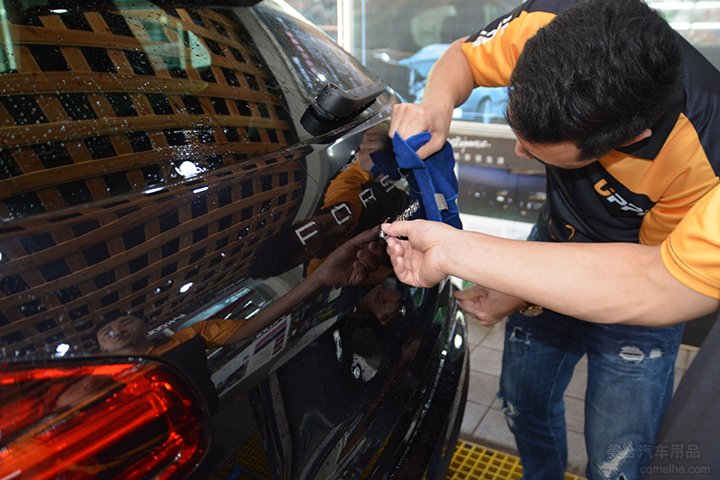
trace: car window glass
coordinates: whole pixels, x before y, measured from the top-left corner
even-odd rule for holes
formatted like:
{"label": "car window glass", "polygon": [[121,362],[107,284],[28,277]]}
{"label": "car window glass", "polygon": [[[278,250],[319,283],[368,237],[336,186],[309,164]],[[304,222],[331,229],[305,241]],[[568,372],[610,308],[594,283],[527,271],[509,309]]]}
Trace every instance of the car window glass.
{"label": "car window glass", "polygon": [[325,34],[315,27],[307,23],[294,21],[290,14],[280,15],[263,15],[267,9],[259,9],[264,18],[268,26],[275,34],[275,38],[282,47],[283,51],[291,52],[291,60],[298,68],[303,86],[314,95],[321,88],[329,82],[347,90],[369,84],[376,80],[375,76],[367,73],[357,60],[349,56]]}
{"label": "car window glass", "polygon": [[[351,15],[338,8],[336,2],[327,0],[290,0],[289,2],[303,14],[316,21],[345,48],[353,53],[370,70],[386,80],[405,101],[422,102],[427,77],[432,65],[455,39],[473,34],[516,7],[518,2],[511,0],[484,0],[480,1],[460,0],[441,2],[433,0],[419,0],[395,2],[390,10],[383,2],[363,2],[353,5]],[[504,117],[507,93],[505,88],[482,87],[475,90],[467,100],[453,111],[453,119],[485,123],[506,124]]]}

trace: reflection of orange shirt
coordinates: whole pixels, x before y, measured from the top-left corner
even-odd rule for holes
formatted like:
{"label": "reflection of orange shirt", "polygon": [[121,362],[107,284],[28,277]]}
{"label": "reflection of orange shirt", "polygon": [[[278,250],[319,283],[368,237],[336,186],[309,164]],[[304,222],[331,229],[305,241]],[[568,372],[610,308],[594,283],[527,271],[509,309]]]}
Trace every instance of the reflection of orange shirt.
{"label": "reflection of orange shirt", "polygon": [[356,161],[348,166],[331,181],[327,188],[323,202],[322,208],[325,209],[343,203],[347,203],[354,217],[357,218],[360,214],[363,208],[362,202],[359,196],[363,185],[371,181],[373,177],[371,173],[365,170]]}
{"label": "reflection of orange shirt", "polygon": [[691,289],[710,297],[720,299],[720,186],[717,186],[696,204],[661,246],[661,254],[664,265],[676,279]]}
{"label": "reflection of orange shirt", "polygon": [[[322,207],[324,209],[345,203],[351,211],[352,217],[351,222],[356,225],[363,208],[362,201],[359,196],[363,185],[371,181],[373,177],[371,173],[365,170],[356,162],[352,163],[333,179],[328,186],[324,199]],[[309,261],[306,271],[308,277],[319,265],[323,259],[314,258]]]}
{"label": "reflection of orange shirt", "polygon": [[244,320],[235,320],[216,319],[212,320],[206,320],[197,322],[190,326],[182,329],[166,340],[165,343],[151,349],[149,353],[160,356],[181,344],[199,335],[204,339],[206,348],[215,348],[225,345],[236,331],[247,322]]}

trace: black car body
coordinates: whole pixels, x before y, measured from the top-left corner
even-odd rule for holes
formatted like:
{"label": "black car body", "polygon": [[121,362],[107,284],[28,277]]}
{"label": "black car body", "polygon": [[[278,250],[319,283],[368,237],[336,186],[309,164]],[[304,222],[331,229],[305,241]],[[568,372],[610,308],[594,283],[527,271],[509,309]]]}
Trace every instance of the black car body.
{"label": "black car body", "polygon": [[376,225],[402,214],[409,204],[407,183],[373,174],[372,153],[390,150],[387,132],[394,95],[356,61],[284,3],[110,1],[7,1],[0,11],[0,257],[0,478],[336,478],[441,478],[457,439],[467,389],[468,359],[464,321],[453,300],[450,281],[428,290],[399,284],[387,264],[363,261],[358,251],[378,246]]}

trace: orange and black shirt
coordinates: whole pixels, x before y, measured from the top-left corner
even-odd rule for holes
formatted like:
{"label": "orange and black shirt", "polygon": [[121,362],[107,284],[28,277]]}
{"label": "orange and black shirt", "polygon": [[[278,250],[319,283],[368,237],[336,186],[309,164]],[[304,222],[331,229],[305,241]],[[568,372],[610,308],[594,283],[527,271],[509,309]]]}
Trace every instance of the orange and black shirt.
{"label": "orange and black shirt", "polygon": [[[547,202],[540,219],[549,227],[551,235],[558,241],[608,242],[619,241],[656,245],[661,243],[696,202],[720,182],[720,73],[693,47],[678,34],[682,57],[681,71],[684,94],[656,125],[652,126],[652,137],[613,151],[587,167],[575,170],[547,166]],[[526,41],[576,1],[570,0],[530,0],[469,38],[462,46],[470,64],[475,83],[481,86],[507,86],[513,69]]]}
{"label": "orange and black shirt", "polygon": [[720,185],[697,203],[675,229],[661,245],[661,255],[664,265],[675,278],[688,287],[698,292],[716,299],[720,299]]}

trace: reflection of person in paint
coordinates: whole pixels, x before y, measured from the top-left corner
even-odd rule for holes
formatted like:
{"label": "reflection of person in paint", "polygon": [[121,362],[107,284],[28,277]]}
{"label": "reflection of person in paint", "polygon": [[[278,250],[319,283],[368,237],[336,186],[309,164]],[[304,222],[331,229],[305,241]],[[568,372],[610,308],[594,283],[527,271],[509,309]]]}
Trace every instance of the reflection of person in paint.
{"label": "reflection of person in paint", "polygon": [[149,355],[162,358],[174,365],[186,375],[206,399],[212,411],[216,409],[218,398],[207,368],[205,350],[239,342],[250,337],[287,313],[300,303],[325,288],[357,286],[363,283],[379,264],[379,257],[384,254],[385,244],[378,240],[379,227],[362,232],[346,242],[332,252],[321,266],[289,292],[266,307],[250,320],[240,319],[236,320],[214,319],[199,321],[158,342],[147,339],[145,321],[137,315],[127,315],[109,321],[99,327],[96,334],[101,352],[123,355]]}
{"label": "reflection of person in paint", "polygon": [[366,295],[361,300],[358,304],[358,310],[370,312],[377,320],[381,325],[386,326],[392,321],[399,312],[402,304],[402,293],[396,289],[390,288],[381,284],[376,286]]}
{"label": "reflection of person in paint", "polygon": [[380,202],[378,188],[373,188],[375,178],[371,171],[373,164],[370,153],[390,148],[386,128],[377,126],[365,132],[354,158],[328,183],[319,213],[296,227],[296,234],[305,247],[312,251],[315,258],[310,261],[307,271],[312,271],[329,252],[316,248],[319,241],[325,244],[337,244],[355,232],[369,228],[378,224],[386,217],[372,219],[372,213],[383,214],[385,209],[371,208],[372,204]]}
{"label": "reflection of person in paint", "polygon": [[104,353],[123,354],[154,354],[159,355],[196,336],[202,337],[207,347],[215,347],[231,343],[235,340],[236,334],[247,323],[243,320],[226,320],[218,319],[201,321],[179,331],[159,344],[151,341],[146,336],[146,327],[145,320],[135,315],[126,315],[105,323],[99,328],[96,335],[100,349]]}
{"label": "reflection of person in paint", "polygon": [[93,394],[99,394],[104,392],[118,384],[110,375],[97,375],[84,377],[66,387],[57,397],[55,404],[55,408],[63,408],[76,406],[87,401]]}
{"label": "reflection of person in paint", "polygon": [[161,355],[182,343],[196,337],[201,337],[206,346],[211,348],[239,342],[251,336],[285,314],[302,301],[323,288],[357,286],[366,280],[369,274],[376,270],[385,247],[378,237],[379,227],[362,232],[333,251],[317,269],[288,293],[270,304],[249,321],[242,319],[237,320],[215,319],[200,321],[179,331],[159,346],[154,344],[145,336],[145,322],[140,318],[133,315],[124,316],[107,322],[98,329],[97,338],[101,351],[108,353],[123,354],[154,354]]}
{"label": "reflection of person in paint", "polygon": [[265,278],[278,275],[300,264],[305,264],[307,268],[306,275],[310,275],[335,247],[359,232],[379,225],[401,202],[398,197],[405,194],[395,187],[377,180],[372,173],[373,162],[370,155],[374,152],[391,148],[385,127],[377,126],[365,132],[353,158],[326,186],[322,206],[311,216],[295,222],[259,246],[250,275],[255,278]]}

